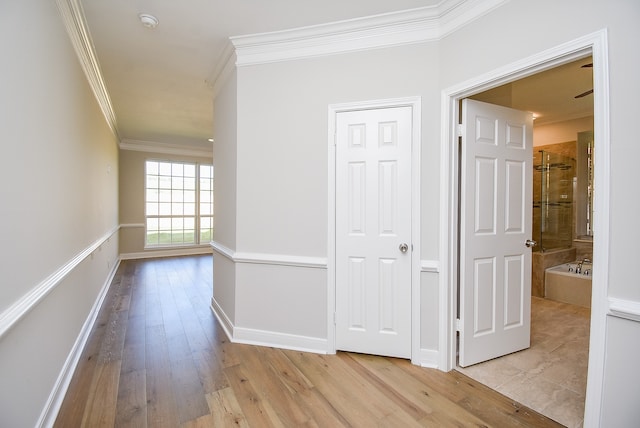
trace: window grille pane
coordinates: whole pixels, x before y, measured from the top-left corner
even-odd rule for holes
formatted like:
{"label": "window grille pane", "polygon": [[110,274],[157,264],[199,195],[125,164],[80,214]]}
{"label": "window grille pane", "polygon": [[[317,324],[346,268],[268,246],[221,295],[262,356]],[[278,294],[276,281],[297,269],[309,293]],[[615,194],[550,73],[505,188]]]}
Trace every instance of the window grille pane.
{"label": "window grille pane", "polygon": [[147,189],[147,199],[146,197],[147,202],[158,202],[159,200],[159,194],[158,190],[154,189]]}
{"label": "window grille pane", "polygon": [[160,203],[159,206],[159,210],[158,214],[161,215],[171,215],[171,204],[169,203]]}
{"label": "window grille pane", "polygon": [[146,187],[150,189],[157,189],[159,185],[159,179],[157,175],[147,175],[147,180]]}
{"label": "window grille pane", "polygon": [[172,176],[172,189],[183,189],[184,184],[184,180],[182,176],[178,177],[174,176],[173,178]]}
{"label": "window grille pane", "polygon": [[159,221],[159,230],[162,231],[170,231],[171,229],[171,218],[167,217],[162,217],[158,219]]}
{"label": "window grille pane", "polygon": [[177,203],[182,203],[183,201],[183,193],[185,193],[181,190],[173,190],[171,193],[171,198],[172,202]]}
{"label": "window grille pane", "polygon": [[159,162],[159,175],[166,176],[171,176],[172,166],[172,164],[168,162]]}
{"label": "window grille pane", "polygon": [[157,175],[159,170],[158,163],[159,162],[153,161],[147,161],[146,164],[146,173],[148,174]]}
{"label": "window grille pane", "polygon": [[196,171],[195,164],[186,164],[184,168],[184,176],[187,177],[194,177],[195,179],[196,173],[195,175]]}
{"label": "window grille pane", "polygon": [[159,179],[159,186],[157,186],[161,189],[171,189],[171,177],[169,176],[160,176]]}
{"label": "window grille pane", "polygon": [[147,216],[152,215],[158,215],[158,203],[154,202],[150,202],[146,204],[146,214]]}
{"label": "window grille pane", "polygon": [[183,209],[183,204],[181,203],[172,203],[172,210],[171,214],[174,215],[182,215],[184,214]]}
{"label": "window grille pane", "polygon": [[184,215],[195,215],[195,203],[184,203]]}
{"label": "window grille pane", "polygon": [[196,182],[195,178],[184,177],[184,189],[189,190],[195,190],[196,186]]}
{"label": "window grille pane", "polygon": [[184,220],[184,228],[187,229],[194,229],[195,227],[195,218],[193,217],[185,217]]}

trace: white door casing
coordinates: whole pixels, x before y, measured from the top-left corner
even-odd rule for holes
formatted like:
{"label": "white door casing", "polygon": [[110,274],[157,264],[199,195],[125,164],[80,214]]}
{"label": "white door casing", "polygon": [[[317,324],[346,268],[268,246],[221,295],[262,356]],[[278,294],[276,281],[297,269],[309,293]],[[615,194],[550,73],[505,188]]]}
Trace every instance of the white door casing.
{"label": "white door casing", "polygon": [[340,112],[336,116],[336,234],[335,238],[336,312],[336,349],[406,358],[411,358],[412,255],[411,230],[412,221],[411,186],[412,107],[394,107]]}
{"label": "white door casing", "polygon": [[462,105],[462,132],[460,222],[460,336],[459,365],[464,367],[530,347],[531,263],[531,249],[524,244],[532,234],[532,151],[533,119],[531,113],[465,99]]}

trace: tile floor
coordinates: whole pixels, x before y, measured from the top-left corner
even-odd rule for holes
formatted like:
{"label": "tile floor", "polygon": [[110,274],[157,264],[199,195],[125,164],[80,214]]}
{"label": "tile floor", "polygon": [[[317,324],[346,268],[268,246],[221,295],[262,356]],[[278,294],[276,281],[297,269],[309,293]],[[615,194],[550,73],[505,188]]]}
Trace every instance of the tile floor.
{"label": "tile floor", "polygon": [[532,315],[531,348],[499,358],[458,370],[476,380],[568,427],[582,427],[586,386],[589,338],[590,309],[532,296]]}

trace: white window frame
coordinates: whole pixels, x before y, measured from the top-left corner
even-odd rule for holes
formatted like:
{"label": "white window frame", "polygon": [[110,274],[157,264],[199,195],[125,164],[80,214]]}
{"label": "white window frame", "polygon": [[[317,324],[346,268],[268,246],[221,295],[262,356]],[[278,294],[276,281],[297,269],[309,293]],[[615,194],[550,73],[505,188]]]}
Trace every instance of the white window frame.
{"label": "white window frame", "polygon": [[[144,173],[144,211],[145,215],[144,228],[144,248],[148,249],[190,247],[208,245],[210,242],[201,242],[201,219],[205,217],[211,217],[211,240],[213,237],[214,219],[213,208],[213,183],[214,177],[212,164],[197,162],[150,158],[145,160]],[[149,199],[148,191],[154,187],[149,187],[149,163],[153,162],[159,164],[170,164],[172,172],[170,176],[172,180],[171,188],[167,189],[172,192],[177,189],[173,189],[173,178],[178,178],[185,179],[184,174],[173,176],[174,165],[191,166],[195,169],[193,190],[194,194],[194,207],[193,214],[184,214],[184,208],[180,214],[168,213],[161,213],[160,203],[168,203],[172,212],[174,203],[172,200],[161,202],[159,193],[162,189],[159,182],[156,188],[158,192],[157,200],[151,202]],[[155,219],[160,223],[160,219],[168,219],[173,224],[175,220],[193,218],[193,229],[185,229],[188,230],[193,230],[193,242],[165,242],[149,243],[148,239],[149,227],[149,219]],[[201,215],[201,167],[212,167],[211,181],[211,214]],[[155,202],[158,204],[157,209],[154,213],[149,213],[149,205]],[[167,177],[167,175],[161,175],[159,170],[156,175],[160,181],[161,176]],[[173,226],[168,230],[168,233],[173,233]],[[162,230],[158,224],[158,233],[161,233]],[[183,222],[181,230],[185,230]],[[184,204],[184,200],[178,202]],[[174,230],[180,230],[179,227]]]}

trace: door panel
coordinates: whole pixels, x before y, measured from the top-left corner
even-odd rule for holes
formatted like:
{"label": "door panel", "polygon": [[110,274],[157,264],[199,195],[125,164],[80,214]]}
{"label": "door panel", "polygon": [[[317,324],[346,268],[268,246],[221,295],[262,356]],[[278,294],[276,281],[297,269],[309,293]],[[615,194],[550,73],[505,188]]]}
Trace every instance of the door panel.
{"label": "door panel", "polygon": [[407,358],[411,357],[411,253],[399,250],[402,243],[410,244],[411,230],[411,142],[412,111],[409,106],[338,113],[336,121],[336,349]]}
{"label": "door panel", "polygon": [[462,107],[463,129],[461,163],[460,290],[460,335],[459,366],[466,366],[527,348],[530,344],[531,251],[524,242],[531,237],[532,181],[532,117],[530,113],[465,99]]}

